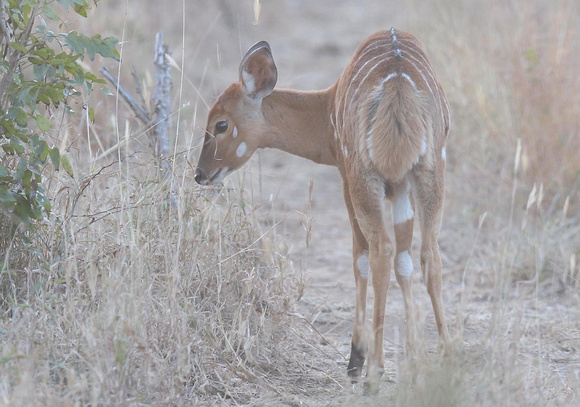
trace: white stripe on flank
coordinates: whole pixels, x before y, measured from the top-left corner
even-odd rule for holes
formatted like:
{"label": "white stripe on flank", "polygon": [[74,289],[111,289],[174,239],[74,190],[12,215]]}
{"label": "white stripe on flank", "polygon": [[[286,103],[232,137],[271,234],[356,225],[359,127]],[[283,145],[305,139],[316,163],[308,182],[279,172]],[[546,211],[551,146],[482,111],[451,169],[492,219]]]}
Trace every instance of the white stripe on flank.
{"label": "white stripe on flank", "polygon": [[345,158],[348,158],[348,150],[346,146],[344,146],[343,149]]}
{"label": "white stripe on flank", "polygon": [[421,149],[420,155],[423,156],[426,154],[427,150],[427,138],[425,134],[424,133],[423,137]]}
{"label": "white stripe on flank", "polygon": [[408,74],[404,73],[402,73],[401,76],[406,79],[406,80],[410,82],[410,83],[413,87],[416,93],[418,91],[417,87],[415,83]]}
{"label": "white stripe on flank", "polygon": [[[361,80],[354,93],[351,99],[351,104],[360,89],[362,85],[370,75],[379,65],[392,59],[392,56],[389,56],[382,60],[381,60],[374,65]],[[383,54],[386,55],[388,54]]]}
{"label": "white stripe on flank", "polygon": [[[415,49],[405,44],[403,44],[408,50],[407,55],[416,62],[426,71],[435,87],[436,87],[437,95],[436,97],[422,70],[417,67],[414,63],[405,58],[408,62],[412,64],[419,73],[420,73],[432,94],[437,104],[440,111],[443,122],[445,121],[444,116],[442,98],[442,91],[440,88],[438,83],[435,78],[435,75],[431,66],[425,56],[420,52],[420,48]],[[449,109],[446,105],[447,115],[449,120]],[[444,103],[447,105],[447,102]],[[416,56],[412,55],[415,54]]]}
{"label": "white stripe on flank", "polygon": [[370,160],[374,163],[374,157],[372,149],[372,129],[368,131],[366,142],[367,151],[369,155]]}
{"label": "white stripe on flank", "polygon": [[331,114],[330,117],[330,122],[333,129],[333,135],[335,139],[338,139],[338,135],[336,129],[333,117],[333,114]]}
{"label": "white stripe on flank", "polygon": [[370,272],[369,256],[368,251],[363,251],[359,256],[356,261],[356,266],[360,274],[361,278],[366,279],[364,280],[368,279]]}
{"label": "white stripe on flank", "polygon": [[412,204],[410,198],[410,186],[407,182],[406,188],[397,195],[394,200],[392,205],[392,209],[393,221],[395,225],[398,225],[406,222],[414,218],[414,212]]}
{"label": "white stripe on flank", "polygon": [[387,56],[387,57],[381,60],[373,66],[365,76],[359,83],[350,101],[349,106],[351,105],[361,86],[375,68],[382,63],[387,61],[392,58],[392,49],[389,52],[378,55],[370,59],[363,64],[352,78],[348,87],[345,93],[343,105],[342,124],[344,128],[347,106],[347,100],[349,100],[348,96],[350,92],[352,86],[355,82],[359,75],[366,66],[370,63],[374,61],[379,58]]}
{"label": "white stripe on flank", "polygon": [[413,268],[412,260],[408,251],[406,250],[397,255],[396,261],[396,265],[395,270],[397,274],[403,277],[409,278],[412,274]]}
{"label": "white stripe on flank", "polygon": [[[392,72],[385,78],[380,82],[380,86],[384,85],[385,83],[394,77],[398,76],[399,75],[398,72]],[[403,75],[405,75],[404,73]]]}
{"label": "white stripe on flank", "polygon": [[444,147],[442,147],[441,151],[441,155],[444,161],[445,159],[446,161],[446,148]]}
{"label": "white stripe on flank", "polygon": [[[403,57],[403,59],[412,65],[420,74],[423,80],[427,86],[433,98],[437,105],[437,108],[441,115],[442,123],[444,123],[444,115],[443,110],[441,104],[441,100],[439,96],[440,93],[438,88],[436,89],[439,95],[436,95],[429,83],[424,73],[419,69],[415,63],[408,59]],[[431,78],[436,87],[437,86],[435,81],[427,69],[427,73],[431,76]],[[412,56],[409,56],[419,63],[421,63]]]}

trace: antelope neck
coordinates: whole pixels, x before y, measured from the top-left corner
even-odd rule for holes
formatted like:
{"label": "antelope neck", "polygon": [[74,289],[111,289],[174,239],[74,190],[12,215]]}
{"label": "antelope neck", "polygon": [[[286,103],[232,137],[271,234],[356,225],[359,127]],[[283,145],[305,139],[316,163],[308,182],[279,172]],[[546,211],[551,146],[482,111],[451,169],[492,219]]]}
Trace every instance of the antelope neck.
{"label": "antelope neck", "polygon": [[320,91],[303,91],[276,89],[267,97],[263,99],[262,106],[264,117],[269,126],[269,132],[266,147],[278,149],[313,161],[317,163],[336,166],[336,159],[335,144],[333,140],[333,132],[330,120],[336,87]]}

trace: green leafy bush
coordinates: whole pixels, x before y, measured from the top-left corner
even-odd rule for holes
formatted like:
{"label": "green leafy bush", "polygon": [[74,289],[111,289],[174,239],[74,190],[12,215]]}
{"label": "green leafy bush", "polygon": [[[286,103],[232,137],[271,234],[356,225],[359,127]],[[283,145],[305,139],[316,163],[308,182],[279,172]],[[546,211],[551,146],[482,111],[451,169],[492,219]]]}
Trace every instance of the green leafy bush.
{"label": "green leafy bush", "polygon": [[[29,226],[33,220],[41,220],[51,209],[51,204],[45,193],[43,182],[43,170],[50,161],[57,171],[62,168],[72,176],[72,168],[66,156],[59,151],[58,147],[49,145],[44,136],[52,129],[50,117],[56,109],[63,109],[66,114],[74,115],[70,100],[79,94],[83,86],[90,94],[94,84],[105,84],[104,80],[85,70],[79,63],[86,55],[93,60],[97,53],[107,58],[118,58],[117,44],[118,40],[112,37],[102,38],[99,34],[89,37],[73,31],[66,33],[56,33],[49,29],[45,19],[59,21],[58,14],[52,7],[55,2],[48,0],[0,0],[0,50],[3,56],[0,66],[0,208],[19,221]],[[78,15],[86,17],[89,4],[86,0],[57,0],[64,9],[73,9]],[[88,116],[95,117],[91,108]]]}

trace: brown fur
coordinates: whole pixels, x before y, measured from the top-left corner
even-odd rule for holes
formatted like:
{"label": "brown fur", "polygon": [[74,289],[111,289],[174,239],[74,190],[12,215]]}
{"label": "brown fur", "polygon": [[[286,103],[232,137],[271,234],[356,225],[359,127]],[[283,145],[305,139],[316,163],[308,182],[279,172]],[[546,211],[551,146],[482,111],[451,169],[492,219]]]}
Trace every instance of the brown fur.
{"label": "brown fur", "polygon": [[418,162],[424,142],[429,145],[432,138],[432,125],[429,101],[423,92],[417,92],[406,79],[398,76],[374,90],[363,104],[362,109],[367,119],[361,122],[360,134],[366,135],[361,140],[368,147],[367,139],[370,138],[374,164],[382,175],[388,180],[399,181]]}

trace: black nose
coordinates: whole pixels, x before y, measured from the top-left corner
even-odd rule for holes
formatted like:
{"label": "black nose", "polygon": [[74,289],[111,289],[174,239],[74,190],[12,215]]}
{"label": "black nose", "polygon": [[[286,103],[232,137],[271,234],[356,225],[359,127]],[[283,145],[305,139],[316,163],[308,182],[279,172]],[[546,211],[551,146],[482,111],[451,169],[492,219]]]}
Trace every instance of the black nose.
{"label": "black nose", "polygon": [[202,183],[203,185],[204,177],[201,170],[198,168],[197,167],[196,172],[194,178],[197,183],[201,185]]}

